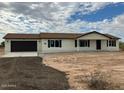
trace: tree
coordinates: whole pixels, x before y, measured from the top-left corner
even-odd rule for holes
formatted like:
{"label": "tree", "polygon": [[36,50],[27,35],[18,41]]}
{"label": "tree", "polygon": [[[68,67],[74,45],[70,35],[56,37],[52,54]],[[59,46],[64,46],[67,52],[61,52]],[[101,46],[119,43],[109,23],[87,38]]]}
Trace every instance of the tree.
{"label": "tree", "polygon": [[5,42],[3,42],[5,41],[1,42],[1,47],[4,47],[5,46]]}

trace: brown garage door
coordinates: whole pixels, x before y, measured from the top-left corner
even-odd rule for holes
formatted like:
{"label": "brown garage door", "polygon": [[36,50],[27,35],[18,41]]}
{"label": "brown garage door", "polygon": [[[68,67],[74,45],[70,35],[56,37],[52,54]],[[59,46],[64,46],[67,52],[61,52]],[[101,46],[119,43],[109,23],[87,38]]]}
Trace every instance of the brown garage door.
{"label": "brown garage door", "polygon": [[37,51],[37,41],[11,41],[11,52],[28,52],[31,51],[29,52],[33,51]]}

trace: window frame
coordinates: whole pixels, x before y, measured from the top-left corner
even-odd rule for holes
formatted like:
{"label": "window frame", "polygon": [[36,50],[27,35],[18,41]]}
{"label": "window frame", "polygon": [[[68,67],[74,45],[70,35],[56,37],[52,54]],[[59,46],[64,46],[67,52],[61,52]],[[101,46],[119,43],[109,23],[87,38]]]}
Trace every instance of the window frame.
{"label": "window frame", "polygon": [[116,47],[116,40],[110,39],[112,40],[107,40],[107,47]]}
{"label": "window frame", "polygon": [[[49,39],[48,42],[48,48],[52,47],[56,47],[56,48],[60,47],[61,49],[62,45],[61,42],[63,41],[58,39],[52,40],[54,39]],[[57,45],[57,43],[58,43],[58,44]]]}
{"label": "window frame", "polygon": [[75,47],[77,47],[77,40],[75,40]]}
{"label": "window frame", "polygon": [[79,46],[82,47],[90,47],[90,40],[79,40]]}

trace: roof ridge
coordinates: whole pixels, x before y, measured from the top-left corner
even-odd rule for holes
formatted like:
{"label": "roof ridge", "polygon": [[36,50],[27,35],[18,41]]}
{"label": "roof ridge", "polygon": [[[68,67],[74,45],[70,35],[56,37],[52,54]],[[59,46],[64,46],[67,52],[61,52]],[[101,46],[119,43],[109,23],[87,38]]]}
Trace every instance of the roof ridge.
{"label": "roof ridge", "polygon": [[86,34],[84,33],[67,33],[69,32],[65,33],[61,33],[51,32],[42,32],[39,34]]}

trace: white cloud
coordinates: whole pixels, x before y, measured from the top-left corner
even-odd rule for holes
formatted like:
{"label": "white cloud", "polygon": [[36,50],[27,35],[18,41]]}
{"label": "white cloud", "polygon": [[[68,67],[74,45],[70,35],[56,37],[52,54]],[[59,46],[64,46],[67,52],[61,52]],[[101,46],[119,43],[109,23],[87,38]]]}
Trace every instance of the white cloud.
{"label": "white cloud", "polygon": [[107,19],[104,20],[99,22],[87,22],[79,20],[69,23],[67,23],[67,19],[70,18],[71,15],[78,11],[79,11],[83,14],[82,15],[99,10],[100,9],[111,3],[0,3],[1,8],[0,13],[0,32],[5,33],[15,32],[20,33],[29,33],[46,32],[82,32],[96,30],[103,32],[110,32],[115,34],[123,33],[124,26],[123,28],[124,22],[124,15],[121,15],[117,17],[113,18],[113,20],[111,21]]}
{"label": "white cloud", "polygon": [[[79,23],[79,27],[83,27],[84,25],[84,27],[89,29],[89,31],[93,31],[94,30],[104,33],[109,33],[119,37],[123,39],[121,40],[124,40],[123,36],[124,38],[124,14],[120,15],[116,17],[114,17],[111,21],[107,19],[103,20],[104,21],[92,22],[88,22],[82,21],[84,22],[80,21],[77,23],[78,22],[74,23],[73,24],[73,25],[77,24],[78,25]],[[83,32],[83,29],[82,30]]]}
{"label": "white cloud", "polygon": [[83,14],[87,14],[91,12],[96,11],[100,9],[105,7],[107,5],[112,3],[104,2],[105,3],[101,2],[102,3],[98,2],[100,3],[96,2],[86,2],[88,3],[83,4],[85,3],[80,3],[81,7],[79,7],[79,11]]}
{"label": "white cloud", "polygon": [[[22,32],[39,32],[40,30],[43,31],[59,31],[60,27],[64,32],[64,28],[67,27],[68,27],[66,21],[67,23],[67,18],[71,17],[69,16],[71,15],[77,11],[82,11],[82,12],[86,10],[89,12],[91,12],[101,8],[102,7],[106,5],[106,3],[72,3],[2,3],[4,9],[2,11],[1,9],[1,14],[0,16],[2,17],[1,21],[2,20],[1,24],[4,24],[8,26],[6,29],[4,29],[7,34],[10,28],[10,33],[11,31]],[[35,20],[31,22],[30,21],[30,20]],[[85,7],[80,7],[80,6],[84,6]],[[18,19],[21,18],[22,18],[22,20]],[[2,30],[2,25],[1,28]],[[68,29],[70,28],[65,28]],[[30,29],[31,31],[28,30]],[[10,21],[7,21],[8,20]]]}

